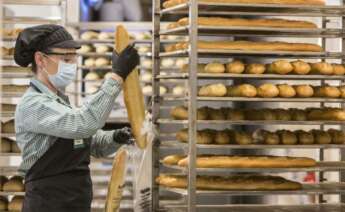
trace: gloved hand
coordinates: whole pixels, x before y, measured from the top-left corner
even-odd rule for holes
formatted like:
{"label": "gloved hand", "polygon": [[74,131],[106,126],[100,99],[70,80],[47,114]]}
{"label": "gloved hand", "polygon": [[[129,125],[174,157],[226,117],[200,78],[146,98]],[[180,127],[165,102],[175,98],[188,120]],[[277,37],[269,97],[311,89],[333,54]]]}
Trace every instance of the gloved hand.
{"label": "gloved hand", "polygon": [[120,76],[125,81],[127,77],[135,67],[139,64],[140,60],[139,55],[137,51],[134,47],[134,45],[129,45],[119,54],[115,51],[113,52],[112,59],[112,68],[113,72]]}
{"label": "gloved hand", "polygon": [[132,134],[131,129],[129,127],[125,127],[121,129],[119,129],[114,131],[113,138],[114,142],[121,144],[134,145],[134,138]]}

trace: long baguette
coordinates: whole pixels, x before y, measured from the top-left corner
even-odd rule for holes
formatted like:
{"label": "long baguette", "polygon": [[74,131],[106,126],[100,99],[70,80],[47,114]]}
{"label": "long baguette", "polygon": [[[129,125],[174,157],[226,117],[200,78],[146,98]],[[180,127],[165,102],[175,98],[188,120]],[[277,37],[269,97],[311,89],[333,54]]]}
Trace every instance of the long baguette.
{"label": "long baguette", "polygon": [[[127,109],[128,117],[132,130],[134,136],[137,144],[139,148],[144,149],[146,146],[146,134],[142,134],[142,129],[145,117],[145,108],[143,95],[139,80],[139,74],[137,68],[129,75],[124,83],[123,89],[124,91],[124,98],[125,104]],[[128,33],[122,25],[118,25],[116,32],[115,41],[116,48],[115,48],[118,53],[122,51],[127,47],[130,42]]]}

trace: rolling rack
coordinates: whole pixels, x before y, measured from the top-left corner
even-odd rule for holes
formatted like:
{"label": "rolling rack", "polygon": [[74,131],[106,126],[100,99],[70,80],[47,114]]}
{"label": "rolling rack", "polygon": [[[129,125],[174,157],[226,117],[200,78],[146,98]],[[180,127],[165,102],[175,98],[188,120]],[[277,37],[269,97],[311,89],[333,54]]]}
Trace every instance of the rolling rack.
{"label": "rolling rack", "polygon": [[[267,212],[282,211],[320,211],[324,212],[329,211],[345,211],[345,169],[343,162],[345,158],[345,145],[267,145],[202,145],[196,143],[198,126],[226,126],[239,125],[243,126],[254,125],[262,126],[267,125],[308,125],[322,128],[328,125],[339,125],[344,131],[344,122],[330,121],[304,121],[300,122],[284,121],[205,121],[197,120],[197,108],[198,102],[208,102],[215,101],[220,102],[260,102],[264,101],[271,102],[319,102],[322,107],[326,103],[336,101],[344,108],[344,100],[317,99],[268,99],[256,98],[252,99],[223,97],[218,98],[210,97],[197,97],[197,90],[199,80],[257,79],[305,80],[305,76],[287,75],[282,76],[267,74],[260,75],[212,74],[197,73],[197,66],[199,59],[228,58],[275,58],[341,59],[341,64],[345,63],[345,34],[344,30],[345,22],[345,1],[342,1],[341,6],[313,6],[258,4],[214,3],[201,2],[195,0],[165,9],[161,9],[161,0],[154,0],[153,9],[153,31],[154,35],[153,46],[153,80],[154,92],[152,106],[153,122],[159,130],[165,126],[181,126],[188,127],[189,139],[187,144],[178,143],[174,140],[168,140],[164,138],[164,132],[159,132],[158,138],[153,147],[153,177],[152,181],[153,191],[152,203],[153,211],[183,210],[193,212],[199,209],[215,209],[219,211],[263,211]],[[252,149],[256,150],[269,149],[298,149],[302,148],[319,150],[319,161],[316,167],[309,169],[202,169],[196,167],[196,157],[199,150],[207,151],[225,149]],[[297,191],[212,191],[196,189],[196,176],[200,173],[257,172],[264,173],[305,172],[308,171],[319,172],[319,183],[304,185],[302,189]],[[321,38],[325,52],[283,52],[220,50],[202,50],[197,48],[197,43],[199,36],[259,37],[290,37]],[[270,28],[236,27],[198,26],[197,19],[199,15],[214,16],[284,16],[317,17],[322,18],[322,28],[316,29],[292,29]],[[317,204],[303,205],[241,205],[229,204],[219,205],[197,204],[197,197],[209,196],[214,198],[218,196],[285,195],[306,195],[311,194],[320,196]],[[187,189],[178,189],[161,187],[155,182],[155,178],[159,175],[164,167],[160,163],[160,154],[162,149],[176,149],[186,151],[189,157],[188,168],[169,167],[187,175],[188,183]],[[162,79],[187,80],[189,95],[182,98],[164,98],[159,95],[159,86]],[[160,75],[160,59],[166,57],[189,57],[189,73],[175,73],[165,76]],[[161,105],[167,102],[180,102],[182,101],[188,102],[188,120],[174,120],[161,117]],[[185,35],[189,37],[189,46],[188,50],[169,52],[161,52],[160,35]],[[166,30],[161,28],[161,18],[168,14],[189,16],[189,26]],[[160,192],[169,192],[187,199],[181,204],[172,204],[160,202]],[[339,38],[342,42],[341,52],[326,52],[326,38]],[[330,148],[339,149],[341,162],[324,162],[324,150]],[[343,84],[345,76],[326,76],[308,75],[308,80],[316,80],[323,84],[328,80],[338,80]],[[338,29],[326,29],[326,17],[340,17],[343,25]],[[326,183],[323,174],[328,171],[335,171],[339,173],[340,182]],[[339,195],[340,203],[326,203],[322,197],[327,194]]]}

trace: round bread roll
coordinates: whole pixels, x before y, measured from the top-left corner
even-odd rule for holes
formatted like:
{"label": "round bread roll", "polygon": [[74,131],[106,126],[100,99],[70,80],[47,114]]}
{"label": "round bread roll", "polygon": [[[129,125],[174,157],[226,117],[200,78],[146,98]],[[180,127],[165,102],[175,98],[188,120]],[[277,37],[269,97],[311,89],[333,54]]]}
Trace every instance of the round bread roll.
{"label": "round bread roll", "polygon": [[8,209],[8,200],[4,197],[0,197],[0,211],[7,211]]}
{"label": "round bread roll", "polygon": [[110,52],[112,51],[111,47],[110,47],[106,45],[99,45],[95,47],[96,49],[96,53],[103,54],[109,52]]}
{"label": "round bread roll", "polygon": [[333,68],[333,74],[336,75],[344,75],[345,73],[345,69],[344,65],[340,64],[332,64]]}
{"label": "round bread roll", "polygon": [[277,133],[279,134],[280,140],[282,144],[287,145],[293,145],[297,144],[297,137],[293,132],[286,130],[279,130]]}
{"label": "round bread roll", "polygon": [[185,65],[188,64],[188,59],[184,58],[179,58],[178,60],[177,58],[175,64],[177,68],[181,68]]}
{"label": "round bread roll", "polygon": [[151,85],[147,85],[142,88],[143,95],[147,96],[151,96],[152,94],[153,89]]}
{"label": "round bread roll", "polygon": [[[215,134],[216,133],[212,130],[205,129],[207,130],[198,131],[197,134],[197,144],[212,144],[214,139]],[[186,143],[188,143],[188,129],[182,129],[176,133],[176,139],[181,142]]]}
{"label": "round bread roll", "polygon": [[93,50],[93,48],[89,45],[81,45],[81,48],[76,51],[81,54],[82,54],[86,53],[94,51]]}
{"label": "round bread roll", "polygon": [[242,110],[234,109],[229,109],[227,113],[227,120],[237,121],[244,120],[245,120],[245,115],[243,111]]}
{"label": "round bread roll", "polygon": [[294,133],[297,135],[298,141],[299,144],[306,145],[314,144],[314,137],[312,133],[301,130],[299,130]]}
{"label": "round bread roll", "polygon": [[329,129],[327,132],[331,135],[332,139],[332,144],[345,144],[345,132],[344,132],[340,130],[333,129]]}
{"label": "round bread roll", "polygon": [[17,176],[13,177],[6,182],[4,183],[3,187],[3,191],[14,192],[22,192],[24,191],[23,178],[19,177],[20,176]]}
{"label": "round bread roll", "polygon": [[339,86],[338,88],[341,94],[340,96],[341,98],[345,98],[345,86]]}
{"label": "round bread roll", "polygon": [[186,90],[184,86],[178,85],[179,86],[175,86],[172,90],[172,94],[176,96],[184,96],[186,94]]}
{"label": "round bread roll", "polygon": [[100,32],[98,35],[98,39],[101,40],[107,40],[112,38],[112,36],[113,38],[112,33],[106,32]]}
{"label": "round bread roll", "polygon": [[11,211],[20,211],[22,210],[24,198],[21,196],[14,196],[11,201],[8,205],[8,210]]}
{"label": "round bread roll", "polygon": [[280,109],[275,109],[274,112],[276,116],[276,119],[279,120],[284,121],[288,121],[292,120],[292,115],[288,110]]}
{"label": "round bread roll", "polygon": [[206,73],[223,73],[225,72],[225,68],[223,64],[215,62],[211,63],[210,63],[205,66],[204,71]]}
{"label": "round bread roll", "polygon": [[93,80],[92,81],[100,80],[100,77],[96,72],[93,71],[89,72],[89,73],[85,75],[84,79],[87,80],[91,80],[89,81]]}
{"label": "round bread roll", "polygon": [[293,71],[291,71],[295,74],[301,75],[305,75],[309,74],[309,73],[311,70],[311,66],[307,63],[303,61],[299,60],[295,61],[291,63],[293,67]]}
{"label": "round bread roll", "polygon": [[279,96],[285,98],[290,98],[295,96],[296,94],[296,93],[295,89],[291,86],[287,84],[279,84],[281,85],[277,85],[277,86],[279,90]]}
{"label": "round bread roll", "polygon": [[230,144],[230,136],[228,131],[219,131],[215,133],[214,142],[215,144],[222,145]]}
{"label": "round bread roll", "polygon": [[161,65],[163,68],[170,68],[174,66],[174,62],[175,62],[173,59],[169,58],[164,58],[163,60],[162,58]]}
{"label": "round bread roll", "polygon": [[146,46],[142,46],[138,48],[138,52],[139,54],[143,54],[147,53],[151,51],[151,48]]}
{"label": "round bread roll", "polygon": [[160,95],[165,95],[168,91],[168,89],[164,86],[160,86],[159,89]]}
{"label": "round bread roll", "polygon": [[144,68],[148,69],[152,69],[152,64],[153,66],[152,61],[151,59],[145,59],[141,61],[141,66]]}
{"label": "round bread roll", "polygon": [[141,81],[146,83],[150,83],[152,80],[152,73],[150,72],[146,72],[140,75],[140,77]]}
{"label": "round bread roll", "polygon": [[296,96],[298,97],[305,98],[312,97],[314,95],[314,91],[312,87],[309,85],[296,85],[294,86],[293,86],[296,92]]}
{"label": "round bread roll", "polygon": [[253,63],[255,64],[250,64],[246,66],[245,71],[246,74],[263,74],[266,70],[266,68],[264,64],[259,64]]}
{"label": "round bread roll", "polygon": [[330,64],[325,62],[320,62],[316,63],[312,63],[311,66],[311,70],[313,74],[330,75],[332,75],[334,71],[333,68],[334,67]]}
{"label": "round bread roll", "polygon": [[237,144],[242,145],[248,145],[253,143],[253,140],[251,134],[247,133],[248,132],[231,131],[230,134],[231,138],[232,136],[231,140],[234,140]]}
{"label": "round bread roll", "polygon": [[291,115],[291,119],[294,121],[305,121],[307,120],[307,116],[306,111],[298,109],[290,109],[288,110]]}
{"label": "round bread roll", "polygon": [[257,94],[257,90],[253,85],[247,84],[243,84],[239,85],[229,86],[227,88],[227,96],[234,97],[255,97]]}
{"label": "round bread roll", "polygon": [[218,84],[211,84],[203,86],[199,89],[198,95],[200,96],[207,97],[222,97],[226,96],[227,92],[227,89],[225,85],[221,83],[216,83]]}
{"label": "round bread roll", "polygon": [[[197,73],[203,73],[204,71],[205,65],[203,64],[198,64],[198,68]],[[190,72],[189,71],[189,65],[187,64],[182,67],[181,72],[186,73]]]}
{"label": "round bread roll", "polygon": [[113,75],[113,72],[108,72],[104,75],[104,79],[108,79],[112,77],[111,76]]}
{"label": "round bread roll", "polygon": [[93,31],[87,31],[83,33],[82,32],[81,39],[84,40],[88,40],[97,39],[98,37],[98,33]]}
{"label": "round bread roll", "polygon": [[[171,117],[175,119],[176,120],[187,120],[188,118],[188,111],[187,107],[183,106],[178,106],[173,108],[172,108],[170,112]],[[208,118],[208,112],[209,108],[205,107],[202,107],[197,110],[197,116],[198,120],[207,120]]]}
{"label": "round bread roll", "polygon": [[227,73],[240,74],[244,72],[245,68],[245,66],[243,62],[238,60],[235,60],[231,62],[226,65],[226,71]]}
{"label": "round bread roll", "polygon": [[110,60],[106,58],[102,57],[98,58],[95,60],[95,65],[96,67],[100,67],[110,65]]}
{"label": "round bread roll", "polygon": [[269,83],[265,83],[267,84],[263,84],[258,87],[257,91],[257,95],[264,98],[270,98],[277,97],[279,94],[279,90],[276,85],[271,84]]}
{"label": "round bread roll", "polygon": [[263,140],[264,144],[269,145],[278,145],[280,143],[280,139],[278,134],[264,130],[262,130],[262,132]]}
{"label": "round bread roll", "polygon": [[88,58],[84,60],[84,65],[88,67],[92,67],[95,66],[95,59],[93,58]]}
{"label": "round bread roll", "polygon": [[226,120],[226,115],[228,114],[224,113],[224,110],[220,109],[209,108],[208,111],[208,115],[210,120]]}
{"label": "round bread roll", "polygon": [[287,74],[293,71],[293,67],[290,62],[289,62],[285,60],[279,60],[274,62],[268,66],[268,69],[270,73],[280,74],[282,75]]}
{"label": "round bread roll", "polygon": [[315,143],[320,144],[330,144],[332,142],[332,138],[330,134],[327,132],[320,130],[313,130],[311,131],[314,136],[315,142]]}
{"label": "round bread roll", "polygon": [[337,98],[339,98],[341,95],[341,91],[336,87],[331,86],[327,85],[323,86],[320,86],[314,87],[314,96],[319,97]]}
{"label": "round bread roll", "polygon": [[11,152],[11,143],[14,142],[7,138],[1,138],[1,149],[0,149],[2,153],[7,153]]}
{"label": "round bread roll", "polygon": [[276,111],[274,111],[270,109],[262,109],[262,112],[261,110],[260,115],[263,117],[259,120],[277,120],[277,116],[275,112]]}

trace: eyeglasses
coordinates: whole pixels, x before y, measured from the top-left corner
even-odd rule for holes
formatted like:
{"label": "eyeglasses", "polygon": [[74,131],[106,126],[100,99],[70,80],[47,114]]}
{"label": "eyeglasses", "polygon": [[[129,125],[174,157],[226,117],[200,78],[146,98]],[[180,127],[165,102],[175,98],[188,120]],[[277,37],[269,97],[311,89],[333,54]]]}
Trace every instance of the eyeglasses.
{"label": "eyeglasses", "polygon": [[78,58],[76,53],[67,53],[55,52],[49,51],[51,52],[43,52],[45,56],[52,55],[56,56],[61,60],[67,63],[77,63],[77,58]]}

